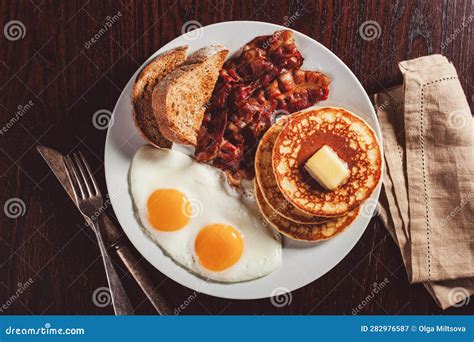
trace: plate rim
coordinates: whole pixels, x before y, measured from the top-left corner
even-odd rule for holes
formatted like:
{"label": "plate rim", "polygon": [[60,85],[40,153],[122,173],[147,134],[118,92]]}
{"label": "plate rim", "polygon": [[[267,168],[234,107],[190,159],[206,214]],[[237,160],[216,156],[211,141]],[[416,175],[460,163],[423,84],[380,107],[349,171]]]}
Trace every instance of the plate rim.
{"label": "plate rim", "polygon": [[[311,37],[292,28],[268,22],[243,20],[236,20],[234,21],[225,21],[203,26],[197,29],[203,31],[208,28],[216,26],[222,26],[244,24],[256,24],[266,26],[277,30],[285,29],[290,30],[295,34],[309,40],[337,60],[343,68],[351,77],[355,82],[360,91],[364,94],[364,100],[371,104],[369,96],[357,77],[347,65],[334,53],[328,48]],[[251,300],[268,298],[272,296],[271,292],[265,295],[254,295],[245,293],[238,296],[230,294],[216,294],[203,287],[193,286],[196,284],[183,284],[172,274],[166,273],[156,266],[154,262],[149,259],[146,254],[142,253],[135,242],[133,237],[123,228],[119,218],[114,208],[114,201],[110,195],[110,202],[121,228],[127,237],[143,258],[147,261],[164,276],[189,289],[215,297],[236,300]],[[312,283],[326,274],[338,265],[353,249],[360,240],[371,220],[368,219],[359,235],[352,240],[349,248],[341,253],[334,264],[326,268],[320,275],[308,282],[303,282],[289,289],[290,292],[295,291]],[[126,96],[125,92],[129,84],[135,80],[139,72],[154,58],[159,54],[161,50],[165,51],[166,47],[170,45],[176,40],[188,34],[184,33],[172,39],[158,49],[140,65],[123,88],[116,101],[112,114],[113,119],[123,96]],[[111,125],[107,130],[106,138],[104,144],[104,166],[105,180],[108,194],[111,185],[107,170],[108,151],[111,138]],[[372,128],[375,132],[379,143],[381,153],[383,157],[383,144],[382,135],[378,119],[375,112],[374,107],[370,104],[370,113],[367,113],[374,118]],[[382,176],[379,182],[372,194],[368,199],[378,201],[380,193],[382,181]],[[253,281],[248,281],[243,284],[249,284]],[[177,263],[175,267],[181,267]]]}

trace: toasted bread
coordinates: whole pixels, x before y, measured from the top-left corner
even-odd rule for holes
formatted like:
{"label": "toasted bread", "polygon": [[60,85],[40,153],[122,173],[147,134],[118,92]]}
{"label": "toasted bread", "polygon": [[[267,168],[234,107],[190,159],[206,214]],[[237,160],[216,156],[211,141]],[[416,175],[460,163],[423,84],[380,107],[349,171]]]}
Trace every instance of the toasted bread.
{"label": "toasted bread", "polygon": [[197,139],[197,134],[202,122],[205,110],[205,106],[211,97],[220,70],[228,53],[227,49],[219,44],[199,49],[188,58],[185,63],[168,74],[155,86],[152,97],[152,105],[160,130],[164,137],[173,142],[188,145],[196,145]]}
{"label": "toasted bread", "polygon": [[144,138],[153,145],[159,147],[171,147],[172,143],[161,134],[152,108],[152,93],[157,83],[173,70],[182,64],[186,60],[188,48],[187,46],[181,46],[160,54],[144,67],[137,77],[133,88],[132,95],[133,115],[135,123]]}

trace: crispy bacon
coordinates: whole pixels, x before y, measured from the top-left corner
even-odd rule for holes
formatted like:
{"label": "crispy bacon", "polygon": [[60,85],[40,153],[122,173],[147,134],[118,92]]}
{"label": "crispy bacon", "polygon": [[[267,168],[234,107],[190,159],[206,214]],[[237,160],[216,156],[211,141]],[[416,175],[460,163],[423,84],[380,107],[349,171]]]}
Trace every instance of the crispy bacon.
{"label": "crispy bacon", "polygon": [[258,109],[254,105],[246,105],[247,99],[257,90],[271,83],[280,73],[284,66],[292,66],[297,67],[301,66],[303,59],[296,47],[291,31],[277,31],[269,36],[262,36],[256,38],[244,46],[243,51],[239,57],[231,59],[225,63],[221,71],[204,119],[198,134],[197,145],[195,153],[197,160],[210,162],[217,157],[229,118],[234,125],[244,127]]}
{"label": "crispy bacon", "polygon": [[326,75],[316,71],[306,71],[298,69],[288,71],[283,73],[271,84],[265,90],[265,97],[272,105],[276,110],[284,110],[290,113],[304,109],[312,105],[316,102],[327,99],[328,95],[330,80]]}
{"label": "crispy bacon", "polygon": [[327,98],[330,79],[320,72],[300,70],[303,59],[294,42],[291,31],[276,31],[273,35],[257,37],[245,45],[240,56],[226,62],[221,71],[198,136],[198,141],[195,154],[198,161],[209,162],[225,171],[232,184],[237,185],[241,179],[250,179],[254,177],[254,158],[256,147],[260,138],[274,121],[275,113],[289,113],[309,107],[316,102]]}
{"label": "crispy bacon", "polygon": [[[221,143],[222,142],[227,122],[227,110],[216,111],[213,116],[210,112],[206,112],[197,137],[197,146],[195,155],[197,160],[201,162],[204,161],[210,161],[216,157]],[[202,151],[199,154],[198,151]]]}

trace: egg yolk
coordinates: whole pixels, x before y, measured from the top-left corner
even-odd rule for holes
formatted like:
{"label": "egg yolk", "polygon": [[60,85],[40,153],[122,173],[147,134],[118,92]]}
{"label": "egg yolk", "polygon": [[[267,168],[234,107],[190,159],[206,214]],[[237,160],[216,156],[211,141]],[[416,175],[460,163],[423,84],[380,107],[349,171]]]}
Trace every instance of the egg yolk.
{"label": "egg yolk", "polygon": [[212,271],[221,271],[230,267],[236,263],[241,256],[243,249],[243,239],[241,233],[231,226],[222,224],[213,224],[204,227],[199,233],[195,241],[195,247],[196,253],[202,266]]}
{"label": "egg yolk", "polygon": [[154,191],[148,199],[147,208],[148,220],[154,228],[160,231],[165,231],[167,232],[179,230],[188,224],[190,217],[187,213],[187,209],[190,205],[189,201],[183,193],[175,189],[159,189]]}

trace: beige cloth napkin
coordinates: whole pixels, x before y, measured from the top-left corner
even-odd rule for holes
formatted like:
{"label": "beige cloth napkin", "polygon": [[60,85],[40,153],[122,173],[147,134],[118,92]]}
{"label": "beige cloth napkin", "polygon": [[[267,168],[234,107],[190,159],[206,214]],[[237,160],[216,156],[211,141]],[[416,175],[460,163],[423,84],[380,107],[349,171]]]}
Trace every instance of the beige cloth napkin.
{"label": "beige cloth napkin", "polygon": [[386,227],[399,246],[410,282],[423,283],[441,308],[466,304],[474,291],[474,142],[473,119],[454,67],[446,58],[438,54],[402,62],[399,66],[404,78],[404,85],[375,95],[374,99],[384,139],[384,156],[385,162],[383,186],[379,206],[379,213]]}

